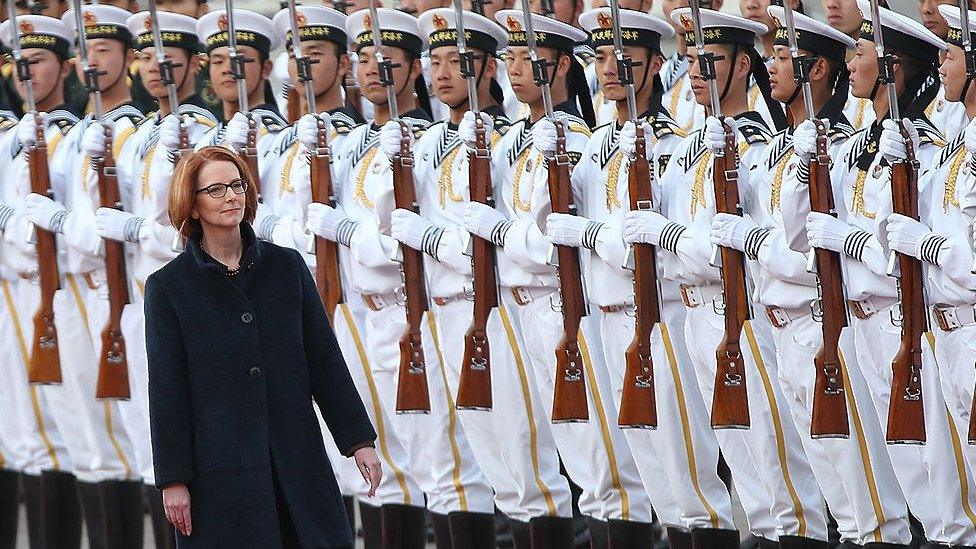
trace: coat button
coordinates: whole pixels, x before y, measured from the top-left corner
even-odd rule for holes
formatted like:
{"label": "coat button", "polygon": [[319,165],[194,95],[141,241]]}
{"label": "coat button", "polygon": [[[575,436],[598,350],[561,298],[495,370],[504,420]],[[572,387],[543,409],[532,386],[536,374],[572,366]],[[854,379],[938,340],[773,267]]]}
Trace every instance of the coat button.
{"label": "coat button", "polygon": [[250,313],[250,312],[246,312],[241,315],[241,321],[246,324],[248,324],[252,322],[254,318],[253,314]]}
{"label": "coat button", "polygon": [[250,368],[249,373],[251,377],[256,379],[262,376],[262,371],[259,367],[255,366],[255,367]]}

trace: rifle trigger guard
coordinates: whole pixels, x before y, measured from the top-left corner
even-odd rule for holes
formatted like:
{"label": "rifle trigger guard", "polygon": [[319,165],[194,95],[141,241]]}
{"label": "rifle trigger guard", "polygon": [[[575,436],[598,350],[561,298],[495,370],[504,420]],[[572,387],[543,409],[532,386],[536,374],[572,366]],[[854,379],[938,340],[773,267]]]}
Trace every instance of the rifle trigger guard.
{"label": "rifle trigger guard", "polygon": [[725,298],[723,293],[716,295],[712,300],[712,306],[715,313],[724,317],[726,306]]}
{"label": "rifle trigger guard", "polygon": [[470,362],[470,367],[472,370],[483,371],[487,370],[487,359],[484,357],[478,357],[476,358],[472,358]]}

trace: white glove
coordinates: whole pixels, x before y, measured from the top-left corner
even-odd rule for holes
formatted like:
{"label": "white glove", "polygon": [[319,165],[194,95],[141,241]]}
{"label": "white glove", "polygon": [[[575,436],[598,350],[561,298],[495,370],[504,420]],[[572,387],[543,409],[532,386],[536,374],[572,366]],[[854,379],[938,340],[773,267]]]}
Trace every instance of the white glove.
{"label": "white glove", "polygon": [[26,218],[35,225],[45,230],[56,233],[62,233],[64,225],[70,212],[61,204],[44,196],[35,193],[31,193],[26,196],[24,204],[24,213]]}
{"label": "white glove", "polygon": [[807,217],[806,228],[809,242],[811,247],[831,250],[838,252],[843,252],[846,239],[850,233],[854,230],[852,226],[843,221],[828,214],[817,212],[810,212]]}
{"label": "white glove", "polygon": [[[226,125],[222,144],[238,148],[244,147],[247,143],[247,139],[250,126],[249,118],[238,111]],[[259,132],[262,125],[260,118],[252,116]]]}
{"label": "white glove", "polygon": [[306,230],[320,237],[348,246],[358,223],[352,220],[341,210],[328,205],[316,202],[311,202],[308,207],[307,214]]}
{"label": "white glove", "polygon": [[656,246],[660,244],[662,234],[665,228],[671,221],[659,213],[652,211],[648,211],[632,210],[627,212],[624,221],[624,240],[628,243],[648,243]]}
{"label": "white glove", "polygon": [[190,132],[190,127],[196,123],[196,119],[191,116],[183,118],[179,115],[171,113],[163,118],[160,125],[159,132],[159,143],[166,148],[172,151],[180,150],[180,128],[181,122],[185,127],[189,136]]}
{"label": "white glove", "polygon": [[813,121],[808,119],[800,123],[794,131],[792,140],[794,152],[803,162],[808,163],[816,154],[816,141],[818,136],[816,126]]}
{"label": "white glove", "polygon": [[[34,145],[36,141],[36,135],[35,118],[33,113],[26,113],[21,119],[16,127],[17,137],[24,148],[27,148]],[[41,118],[42,124],[46,116],[44,112],[37,115]]]}
{"label": "white glove", "polygon": [[[468,149],[476,149],[476,123],[473,111],[467,111],[463,116],[458,128],[457,134],[460,140],[466,145]],[[480,115],[484,125],[487,143],[491,144],[491,137],[493,130],[493,120],[491,116],[482,111]]]}
{"label": "white glove", "polygon": [[123,242],[139,243],[141,230],[145,224],[145,219],[128,212],[112,208],[100,207],[95,211],[95,224],[97,233],[101,238]]}
{"label": "white glove", "polygon": [[547,216],[546,227],[547,236],[552,240],[553,244],[584,248],[595,249],[599,232],[604,227],[603,223],[579,216],[560,213],[551,213]]}
{"label": "white glove", "polygon": [[[722,123],[714,116],[710,116],[706,118],[704,134],[704,140],[707,147],[715,153],[721,153],[725,148],[725,129]],[[737,132],[738,128],[737,122],[732,117],[724,117],[724,123],[728,125],[733,133]]]}
{"label": "white glove", "polygon": [[[402,132],[401,124],[393,120],[389,120],[380,128],[379,144],[380,148],[387,157],[392,159],[400,153]],[[414,143],[412,132],[407,131],[409,145],[411,149]]]}
{"label": "white glove", "polygon": [[965,127],[964,132],[964,140],[965,146],[971,155],[976,155],[976,117]]}
{"label": "white glove", "polygon": [[[636,150],[636,127],[632,121],[627,121],[623,125],[618,138],[618,146],[621,153],[628,157],[633,157]],[[645,140],[645,154],[648,159],[652,159],[652,148],[651,144],[652,128],[645,120],[641,122]]]}
{"label": "white glove", "polygon": [[[537,151],[547,157],[551,157],[555,155],[557,138],[557,129],[554,123],[547,118],[542,118],[533,125],[531,131],[533,146]],[[557,122],[563,125],[565,130],[565,120],[562,118],[557,118]]]}
{"label": "white glove", "polygon": [[469,201],[465,204],[464,215],[464,225],[469,232],[492,242],[499,246],[504,246],[507,233],[512,224],[503,214],[494,208],[478,202]]}
{"label": "white glove", "polygon": [[893,213],[888,216],[886,228],[888,242],[891,249],[914,257],[921,258],[923,245],[929,236],[936,236],[929,227],[914,219],[897,213]]}
{"label": "white glove", "polygon": [[327,133],[331,131],[331,117],[327,112],[323,112],[317,115],[313,114],[306,114],[301,117],[296,124],[296,136],[305,147],[310,151],[314,151],[317,146],[318,140],[318,119],[323,122]]}
{"label": "white glove", "polygon": [[735,249],[741,251],[745,251],[746,241],[750,233],[754,230],[759,230],[758,226],[750,220],[741,216],[724,213],[718,213],[713,217],[711,226],[710,239],[712,244]]}
{"label": "white glove", "polygon": [[81,144],[82,151],[91,158],[101,158],[105,152],[105,142],[104,127],[100,122],[94,121],[88,125],[83,134]]}
{"label": "white glove", "polygon": [[[890,164],[905,161],[907,158],[907,151],[905,145],[905,141],[896,123],[889,119],[882,121],[883,130],[879,140],[879,150]],[[911,140],[913,149],[917,153],[920,141],[918,132],[911,121],[903,118],[902,123],[907,131],[908,135]]]}
{"label": "white glove", "polygon": [[443,232],[421,216],[409,210],[403,209],[395,209],[391,214],[391,235],[394,239],[411,248],[426,252],[431,255],[436,255],[436,236]]}

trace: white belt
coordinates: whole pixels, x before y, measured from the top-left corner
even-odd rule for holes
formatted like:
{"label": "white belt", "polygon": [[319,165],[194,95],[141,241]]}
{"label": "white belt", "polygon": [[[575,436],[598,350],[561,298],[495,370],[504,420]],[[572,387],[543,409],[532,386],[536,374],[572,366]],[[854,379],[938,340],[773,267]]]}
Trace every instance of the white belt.
{"label": "white belt", "polygon": [[809,304],[801,307],[791,308],[785,308],[773,306],[769,306],[765,307],[766,314],[772,325],[777,328],[782,328],[795,321],[803,317],[812,314]]}
{"label": "white belt", "polygon": [[367,308],[373,311],[379,311],[394,305],[400,303],[399,295],[396,291],[382,294],[360,294]]}
{"label": "white belt", "polygon": [[849,300],[848,304],[852,314],[859,319],[867,319],[874,315],[876,312],[897,302],[895,298],[873,298],[869,297],[862,300]]}
{"label": "white belt", "polygon": [[510,287],[509,289],[513,297],[518,305],[523,306],[535,300],[552,294],[555,290],[551,288],[535,287]]}
{"label": "white belt", "polygon": [[713,303],[716,297],[722,294],[723,290],[722,285],[717,285],[700,286],[680,285],[679,289],[683,303],[689,308],[695,308],[707,303]]}
{"label": "white belt", "polygon": [[937,305],[932,307],[933,317],[937,326],[944,332],[950,332],[965,326],[976,324],[976,309],[973,305],[953,306],[939,306]]}

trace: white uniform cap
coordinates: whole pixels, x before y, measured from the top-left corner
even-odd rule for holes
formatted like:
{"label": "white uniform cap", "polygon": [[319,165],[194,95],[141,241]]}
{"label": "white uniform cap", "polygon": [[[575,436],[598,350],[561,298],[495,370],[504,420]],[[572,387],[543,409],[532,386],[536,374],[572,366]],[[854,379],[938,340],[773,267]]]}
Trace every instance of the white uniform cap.
{"label": "white uniform cap", "polygon": [[[381,38],[381,43],[385,46],[400,48],[410,52],[418,57],[426,46],[426,37],[420,31],[417,19],[413,16],[398,10],[383,8],[377,8],[377,14],[379,21],[378,27],[382,29]],[[346,32],[354,50],[358,52],[363,47],[373,46],[372,17],[369,10],[361,10],[350,15],[346,21]]]}
{"label": "white uniform cap", "polygon": [[[443,46],[457,45],[457,21],[455,9],[450,8],[437,8],[425,12],[420,15],[418,23],[421,33],[428,38],[428,48],[433,49]],[[465,28],[466,46],[476,48],[493,53],[503,46],[507,41],[507,33],[493,21],[484,16],[468,11],[463,11],[463,23]]]}
{"label": "white uniform cap", "polygon": [[[339,44],[344,52],[348,42],[345,27],[347,16],[337,10],[322,6],[296,6],[296,22],[299,29],[299,36],[301,41],[312,40],[325,40]],[[276,35],[284,38],[286,45],[290,46],[292,38],[291,20],[289,10],[285,8],[277,13],[273,19],[273,23]]]}
{"label": "white uniform cap", "polygon": [[[708,9],[700,9],[704,44],[737,44],[754,47],[756,38],[768,32],[768,28],[765,24],[753,21],[737,16]],[[684,7],[672,11],[671,18],[676,24],[680,24],[685,30],[685,40],[687,45],[695,45],[694,28],[690,8]]]}
{"label": "white uniform cap", "polygon": [[[962,33],[961,12],[958,6],[948,5],[938,5],[939,13],[946,19],[949,27],[949,31],[946,42],[952,44],[962,47]],[[968,13],[970,25],[971,45],[976,46],[976,40],[972,40],[976,26],[976,11],[969,10]]]}
{"label": "white uniform cap", "polygon": [[[799,49],[834,59],[845,63],[847,50],[856,48],[856,42],[849,36],[828,25],[794,10],[793,16],[797,42]],[[768,6],[767,11],[777,24],[774,45],[788,45],[788,36],[785,21],[784,7],[779,6]]]}
{"label": "white uniform cap", "polygon": [[[132,35],[126,24],[132,13],[124,9],[107,5],[85,5],[82,9],[82,17],[87,39],[108,38],[119,40],[128,46],[132,44]],[[61,18],[62,22],[73,31],[73,35],[77,34],[77,29],[74,9],[69,9]]]}
{"label": "white uniform cap", "polygon": [[[947,46],[945,42],[918,22],[908,17],[883,7],[879,7],[884,43],[885,47],[901,52],[928,63],[934,64],[938,62],[939,51],[945,50]],[[861,11],[863,18],[860,38],[874,42],[871,6],[870,2],[866,0],[858,0],[858,6]]]}
{"label": "white uniform cap", "polygon": [[[63,58],[67,58],[72,50],[73,37],[73,31],[59,19],[40,15],[23,15],[17,16],[16,21],[20,35],[20,45],[22,49],[36,48],[47,49],[58,54]],[[8,19],[0,25],[0,38],[7,47],[12,47],[13,34],[12,21]]]}
{"label": "white uniform cap", "polygon": [[[575,45],[585,42],[588,37],[586,33],[575,27],[552,18],[536,14],[531,14],[531,21],[535,35],[537,47],[546,47],[569,52],[573,52]],[[495,19],[508,30],[508,46],[527,46],[524,13],[520,10],[501,10],[495,13]]]}
{"label": "white uniform cap", "polygon": [[[662,38],[671,38],[674,34],[674,28],[664,20],[640,11],[620,9],[620,25],[623,45],[638,46],[660,51],[660,42]],[[594,48],[607,45],[613,45],[614,37],[613,29],[612,12],[611,8],[600,8],[583,12],[578,19],[581,27],[590,33],[590,44]]]}
{"label": "white uniform cap", "polygon": [[[200,42],[196,30],[196,19],[185,15],[167,12],[157,11],[157,19],[162,40],[164,47],[177,47],[196,52],[200,52]],[[135,49],[141,49],[153,46],[152,21],[150,12],[143,11],[129,17],[125,23],[134,38]]]}
{"label": "white uniform cap", "polygon": [[[236,41],[238,45],[250,46],[266,54],[277,48],[280,42],[279,38],[276,34],[273,22],[265,16],[253,11],[241,9],[235,9],[233,14],[234,18]],[[221,9],[209,12],[198,20],[196,26],[197,34],[204,44],[207,53],[219,47],[228,46],[228,31],[229,25],[226,10]]]}

